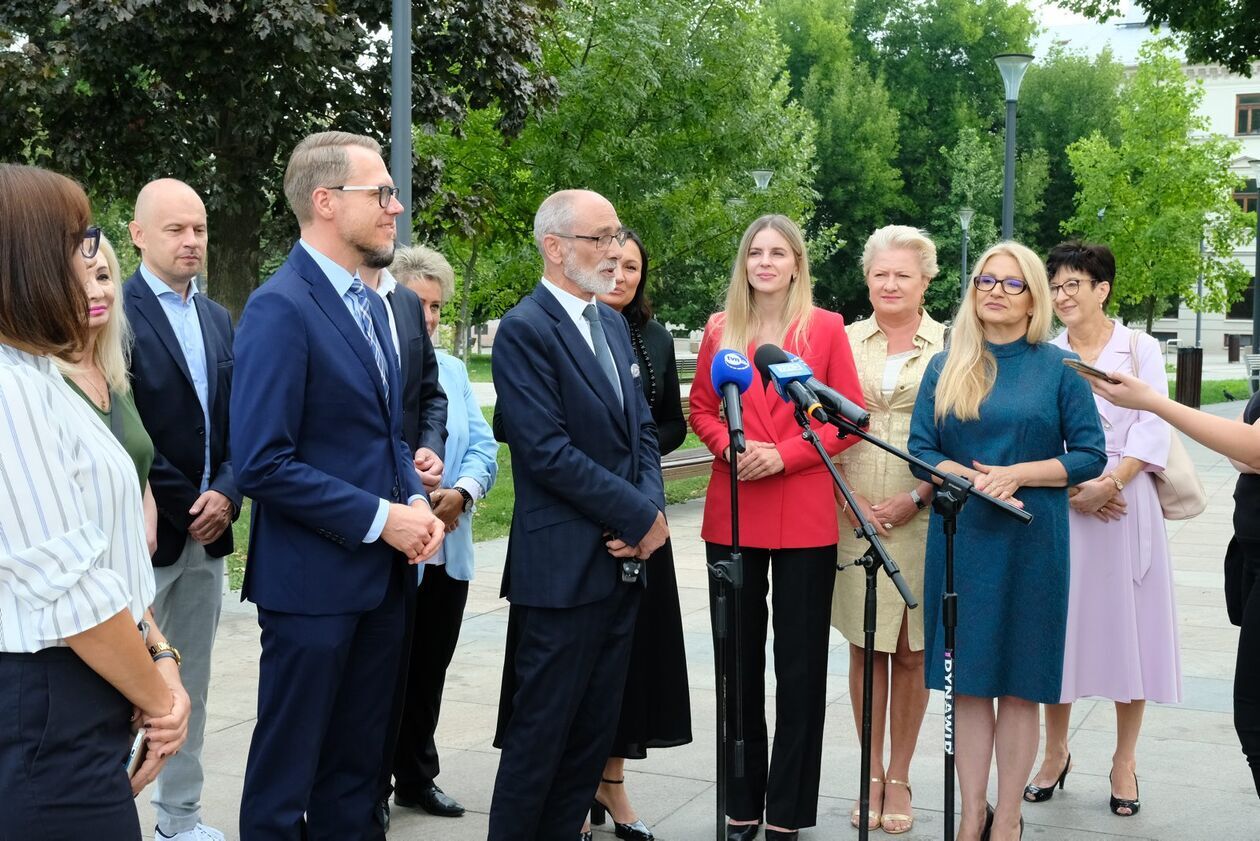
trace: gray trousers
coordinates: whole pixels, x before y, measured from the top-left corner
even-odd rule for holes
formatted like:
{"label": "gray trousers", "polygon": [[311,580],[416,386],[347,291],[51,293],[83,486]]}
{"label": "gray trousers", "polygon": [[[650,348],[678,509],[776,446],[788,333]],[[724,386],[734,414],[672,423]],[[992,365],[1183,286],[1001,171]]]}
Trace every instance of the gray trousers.
{"label": "gray trousers", "polygon": [[187,741],[181,750],[169,759],[156,782],[152,802],[157,814],[158,829],[168,836],[193,829],[200,821],[200,802],[204,779],[201,757],[206,720],[206,703],[211,671],[211,654],[220,616],[225,560],[209,558],[204,547],[189,537],[181,554],[174,565],[154,568],[157,591],[153,606],[157,626],[182,656],[181,679],[191,701]]}

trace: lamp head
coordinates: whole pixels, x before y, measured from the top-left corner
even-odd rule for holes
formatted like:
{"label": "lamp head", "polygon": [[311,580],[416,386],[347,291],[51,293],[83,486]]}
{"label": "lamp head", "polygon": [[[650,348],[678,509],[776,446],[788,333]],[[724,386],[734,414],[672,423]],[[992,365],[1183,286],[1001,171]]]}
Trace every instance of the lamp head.
{"label": "lamp head", "polygon": [[969,226],[975,213],[975,209],[968,207],[963,207],[958,210],[958,217],[963,231],[965,232],[969,230]]}
{"label": "lamp head", "polygon": [[767,189],[774,173],[772,170],[757,169],[750,172],[750,174],[753,178],[757,189],[763,191]]}
{"label": "lamp head", "polygon": [[998,54],[994,59],[1002,76],[1005,88],[1005,98],[1008,102],[1017,100],[1022,80],[1025,73],[1033,58],[1032,54],[1016,53]]}

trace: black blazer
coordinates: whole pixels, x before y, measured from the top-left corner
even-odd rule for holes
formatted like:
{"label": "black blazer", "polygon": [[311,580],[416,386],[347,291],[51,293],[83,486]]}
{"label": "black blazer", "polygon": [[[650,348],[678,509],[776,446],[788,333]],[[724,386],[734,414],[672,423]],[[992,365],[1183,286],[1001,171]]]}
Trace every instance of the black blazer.
{"label": "black blazer", "polygon": [[422,303],[415,293],[399,283],[385,299],[393,311],[399,340],[399,357],[403,386],[402,402],[403,416],[403,438],[413,452],[427,446],[445,461],[447,398],[439,383],[437,363],[433,347],[425,327]]}
{"label": "black blazer", "polygon": [[[210,435],[210,488],[229,497],[239,515],[242,498],[236,484],[229,453],[228,409],[233,367],[233,328],[227,310],[200,293],[193,300],[199,319],[206,352],[210,429],[206,431],[203,413],[187,364],[163,307],[138,270],[124,285],[124,308],[134,333],[130,370],[135,401],[140,417],[155,446],[155,456],[149,479],[158,509],[158,547],[152,559],[154,566],[170,566],[182,552],[192,518],[188,512],[199,496],[205,455],[205,435]],[[209,556],[217,559],[233,552],[232,530],[229,526],[219,538],[205,547]]]}
{"label": "black blazer", "polygon": [[677,449],[686,437],[687,429],[686,420],[681,409],[680,388],[673,338],[664,326],[655,320],[648,320],[639,331],[631,328],[636,360],[640,367],[640,379],[658,429],[659,449],[663,456]]}

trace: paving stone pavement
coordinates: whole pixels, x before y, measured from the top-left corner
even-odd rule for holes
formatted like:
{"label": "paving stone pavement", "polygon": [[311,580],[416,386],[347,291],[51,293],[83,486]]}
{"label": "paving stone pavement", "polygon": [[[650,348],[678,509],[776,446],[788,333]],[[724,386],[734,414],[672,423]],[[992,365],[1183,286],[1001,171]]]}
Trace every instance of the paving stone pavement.
{"label": "paving stone pavement", "polygon": [[[1184,701],[1178,706],[1149,706],[1139,747],[1142,811],[1126,820],[1108,812],[1108,774],[1114,742],[1114,717],[1109,702],[1082,701],[1073,712],[1071,745],[1075,764],[1065,790],[1048,803],[1025,806],[1026,838],[1035,841],[1260,839],[1260,805],[1232,726],[1231,700],[1237,629],[1228,624],[1223,601],[1221,563],[1232,529],[1234,471],[1226,460],[1188,441],[1212,502],[1197,520],[1167,524],[1174,557],[1184,676]],[[497,595],[507,541],[497,540],[478,545],[478,578],[472,582],[459,645],[450,670],[437,738],[444,768],[437,782],[469,808],[464,818],[446,819],[395,807],[391,841],[460,841],[485,838],[498,752],[492,746],[508,606]],[[690,745],[652,752],[646,760],[627,764],[627,787],[641,816],[662,841],[700,841],[714,838],[715,701],[703,545],[698,536],[702,505],[697,501],[670,508],[692,694],[694,741]],[[247,752],[255,715],[259,637],[253,607],[229,593],[215,647],[205,753],[204,820],[236,840],[239,801]],[[846,643],[832,631],[824,762],[818,826],[802,832],[802,839],[852,838],[848,814],[859,788],[859,750],[848,692]],[[934,691],[920,737],[912,773],[916,822],[906,839],[943,838],[942,702]],[[142,824],[151,838],[154,816],[146,792],[139,800]],[[1210,407],[1216,414],[1238,416],[1242,403]],[[767,647],[767,692],[774,692],[773,655]],[[612,840],[611,825],[595,832],[596,841]],[[774,696],[766,698],[772,734]]]}

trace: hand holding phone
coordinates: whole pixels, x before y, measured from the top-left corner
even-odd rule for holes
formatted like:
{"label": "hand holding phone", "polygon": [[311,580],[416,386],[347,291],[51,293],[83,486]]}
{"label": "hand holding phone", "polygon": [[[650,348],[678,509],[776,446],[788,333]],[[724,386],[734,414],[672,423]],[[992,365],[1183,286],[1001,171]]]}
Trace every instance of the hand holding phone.
{"label": "hand holding phone", "polygon": [[1108,373],[1087,364],[1077,359],[1069,359],[1062,359],[1063,364],[1084,376],[1096,378],[1112,384],[1120,384],[1120,381],[1110,376]]}
{"label": "hand holding phone", "polygon": [[126,762],[126,772],[129,779],[133,777],[142,763],[146,751],[144,746],[146,735],[146,730],[142,727],[136,734],[133,740]]}

